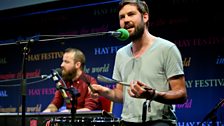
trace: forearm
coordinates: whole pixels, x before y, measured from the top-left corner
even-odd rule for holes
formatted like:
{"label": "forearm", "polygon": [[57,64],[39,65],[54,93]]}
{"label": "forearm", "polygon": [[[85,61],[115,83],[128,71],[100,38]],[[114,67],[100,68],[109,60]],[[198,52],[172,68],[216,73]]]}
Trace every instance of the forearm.
{"label": "forearm", "polygon": [[173,91],[161,92],[156,91],[155,94],[154,98],[152,99],[154,100],[161,103],[168,104],[181,104],[185,102],[187,98],[185,91],[181,90],[177,91]]}
{"label": "forearm", "polygon": [[[90,109],[86,108],[79,108],[81,109],[77,109],[76,112],[88,111],[92,111]],[[66,109],[59,112],[65,112],[70,113],[71,111],[71,109]]]}
{"label": "forearm", "polygon": [[119,91],[121,90],[114,88],[116,89],[112,89],[105,87],[104,91],[101,92],[100,95],[103,96],[108,99],[114,102],[121,102],[119,103],[123,102],[123,96],[122,91]]}
{"label": "forearm", "polygon": [[186,102],[187,98],[187,91],[185,85],[185,77],[181,75],[179,76],[175,76],[169,79],[170,89],[169,91],[163,92],[156,92],[155,98],[154,100],[162,103],[169,104],[181,104]]}
{"label": "forearm", "polygon": [[79,108],[81,109],[77,109],[77,111],[92,111],[88,108]]}

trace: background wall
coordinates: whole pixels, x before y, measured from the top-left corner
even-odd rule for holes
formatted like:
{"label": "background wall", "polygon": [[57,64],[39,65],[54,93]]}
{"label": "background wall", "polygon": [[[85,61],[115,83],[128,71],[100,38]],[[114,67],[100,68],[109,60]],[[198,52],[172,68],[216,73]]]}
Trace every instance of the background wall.
{"label": "background wall", "polygon": [[[149,30],[153,35],[167,39],[175,43],[180,50],[182,55],[186,77],[186,83],[188,94],[188,101],[184,104],[176,105],[176,109],[179,125],[195,125],[200,123],[212,109],[217,109],[215,115],[217,115],[217,125],[223,125],[224,115],[224,108],[223,104],[217,107],[218,103],[223,100],[224,78],[224,39],[223,35],[224,21],[222,4],[218,1],[188,0],[158,0],[154,1],[147,1],[151,13]],[[116,8],[119,1],[80,1],[76,2],[66,1],[52,2],[54,3],[26,7],[9,10],[0,11],[0,23],[1,29],[0,44],[0,112],[16,112],[21,111],[21,80],[22,50],[25,44],[15,44],[20,40],[28,40],[32,37],[37,35],[76,35],[99,32],[114,31],[119,28],[118,14]],[[85,71],[95,77],[99,74],[109,77],[112,76],[115,54],[118,49],[130,41],[120,41],[110,36],[95,36],[97,37],[75,38],[75,39],[51,41],[35,41],[30,47],[30,51],[26,60],[27,82],[26,87],[27,101],[27,112],[41,112],[49,103],[55,91],[55,84],[51,79],[45,80],[40,78],[41,75],[46,75],[50,74],[50,70],[60,67],[61,59],[65,48],[70,47],[80,48],[85,54],[87,59]],[[115,104],[113,111],[114,117],[120,117],[120,113],[122,109],[122,104]],[[101,84],[113,88],[113,84],[110,85],[99,82]],[[48,38],[39,36],[38,39],[43,40]]]}

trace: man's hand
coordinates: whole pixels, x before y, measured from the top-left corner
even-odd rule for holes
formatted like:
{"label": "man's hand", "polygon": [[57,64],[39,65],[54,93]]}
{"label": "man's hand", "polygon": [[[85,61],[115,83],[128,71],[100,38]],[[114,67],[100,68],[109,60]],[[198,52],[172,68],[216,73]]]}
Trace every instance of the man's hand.
{"label": "man's hand", "polygon": [[91,95],[93,98],[97,98],[101,95],[102,95],[103,92],[107,92],[105,91],[109,89],[105,87],[97,84],[93,84],[92,87],[93,90],[91,90]]}
{"label": "man's hand", "polygon": [[53,104],[49,104],[48,107],[42,112],[56,112],[58,110],[57,107]]}
{"label": "man's hand", "polygon": [[145,99],[152,99],[155,95],[155,90],[145,84],[138,81],[132,81],[130,85],[130,90],[129,88],[128,92],[131,97]]}

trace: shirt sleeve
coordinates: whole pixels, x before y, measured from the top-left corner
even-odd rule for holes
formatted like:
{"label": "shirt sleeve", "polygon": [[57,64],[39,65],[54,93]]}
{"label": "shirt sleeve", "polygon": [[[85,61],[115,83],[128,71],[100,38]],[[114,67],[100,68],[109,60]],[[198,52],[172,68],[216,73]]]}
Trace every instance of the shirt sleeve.
{"label": "shirt sleeve", "polygon": [[167,78],[168,78],[178,75],[183,75],[184,73],[183,69],[183,65],[182,58],[180,52],[176,46],[174,45],[172,46],[168,49],[168,50],[166,54],[167,54],[166,57],[165,66],[166,74]]}
{"label": "shirt sleeve", "polygon": [[56,90],[54,97],[51,102],[51,104],[54,104],[58,109],[63,105],[64,101],[63,97],[62,96],[60,91],[58,90]]}

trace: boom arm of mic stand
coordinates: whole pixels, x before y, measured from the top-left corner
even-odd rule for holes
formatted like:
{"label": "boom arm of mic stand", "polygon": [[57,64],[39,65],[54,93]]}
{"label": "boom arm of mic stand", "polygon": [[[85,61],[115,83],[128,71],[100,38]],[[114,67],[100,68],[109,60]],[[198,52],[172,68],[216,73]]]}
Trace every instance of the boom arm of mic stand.
{"label": "boom arm of mic stand", "polygon": [[[206,120],[211,119],[213,123],[215,123],[214,121],[218,118],[215,116],[215,113],[222,106],[222,104],[224,104],[224,99],[221,100],[204,118],[201,123],[198,125],[201,126],[203,122],[205,122]],[[215,117],[214,116],[215,116]],[[212,119],[213,119],[213,120]],[[214,119],[215,119],[215,120]],[[214,125],[214,124],[213,125]]]}
{"label": "boom arm of mic stand", "polygon": [[[110,31],[108,32],[103,32],[91,33],[76,35],[36,35],[32,37],[28,40],[19,40],[14,43],[2,44],[3,45],[11,45],[16,44],[18,45],[23,44],[27,44],[28,42],[32,42],[32,43],[36,41],[43,42],[50,41],[61,40],[65,40],[78,38],[89,37],[99,36],[108,35],[115,36],[115,37],[120,35],[118,34],[123,34],[120,32],[116,32]],[[40,37],[49,37],[46,39],[40,39]]]}
{"label": "boom arm of mic stand", "polygon": [[[29,42],[33,42],[37,41],[41,42],[58,40],[64,40],[77,38],[90,37],[98,36],[109,35],[119,38],[120,40],[124,39],[125,40],[129,37],[129,33],[127,36],[128,31],[125,31],[124,33],[124,29],[120,30],[120,29],[115,32],[116,31],[103,32],[91,33],[76,35],[36,35],[32,37],[28,40],[17,40],[15,43],[1,44],[0,45],[8,45],[19,44],[17,45],[23,44],[27,44]],[[40,39],[40,37],[48,37],[48,39]],[[120,34],[122,35],[122,33],[125,34],[120,38]],[[124,36],[126,37],[122,38]]]}
{"label": "boom arm of mic stand", "polygon": [[[36,41],[43,42],[51,41],[60,40],[65,40],[78,38],[89,37],[99,36],[103,35],[107,35],[109,33],[107,32],[99,32],[97,33],[82,34],[80,35],[36,35],[32,37],[30,38],[32,39],[26,40],[18,40],[14,43],[0,44],[0,46],[3,45],[17,45],[26,44],[30,42],[33,43]],[[40,39],[40,37],[50,37],[47,39]]]}
{"label": "boom arm of mic stand", "polygon": [[55,37],[53,38],[38,40],[39,41],[43,41],[41,42],[48,41],[61,40],[65,40],[78,38],[89,37],[99,36],[108,34],[108,32],[100,32],[96,33],[91,33],[87,34],[75,35],[41,35],[38,37]]}

